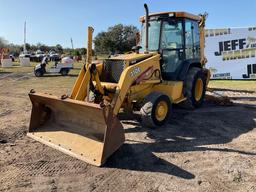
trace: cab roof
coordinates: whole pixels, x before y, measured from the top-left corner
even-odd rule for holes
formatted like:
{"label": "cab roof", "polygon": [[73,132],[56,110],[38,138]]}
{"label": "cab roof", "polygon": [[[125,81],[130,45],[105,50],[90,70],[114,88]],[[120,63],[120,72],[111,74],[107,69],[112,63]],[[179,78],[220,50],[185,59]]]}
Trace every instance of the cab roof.
{"label": "cab roof", "polygon": [[[149,14],[149,18],[152,17],[160,17],[158,16],[166,17],[170,17],[183,18],[187,18],[192,20],[199,21],[201,20],[201,17],[197,15],[192,14],[185,12],[158,12],[160,13],[155,13]],[[145,16],[141,16],[140,18],[140,22],[144,22],[145,20]]]}

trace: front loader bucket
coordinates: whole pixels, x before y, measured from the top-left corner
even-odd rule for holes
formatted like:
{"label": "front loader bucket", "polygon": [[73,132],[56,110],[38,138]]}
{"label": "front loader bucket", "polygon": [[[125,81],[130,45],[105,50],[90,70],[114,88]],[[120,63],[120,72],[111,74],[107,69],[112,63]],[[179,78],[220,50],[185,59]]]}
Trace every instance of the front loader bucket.
{"label": "front loader bucket", "polygon": [[109,156],[117,150],[124,142],[124,130],[122,125],[116,116],[112,112],[111,107],[100,107],[100,105],[71,99],[67,98],[63,99],[48,94],[34,93],[29,94],[33,106],[31,116],[28,136],[36,140],[70,155],[93,165],[99,166],[103,164]]}

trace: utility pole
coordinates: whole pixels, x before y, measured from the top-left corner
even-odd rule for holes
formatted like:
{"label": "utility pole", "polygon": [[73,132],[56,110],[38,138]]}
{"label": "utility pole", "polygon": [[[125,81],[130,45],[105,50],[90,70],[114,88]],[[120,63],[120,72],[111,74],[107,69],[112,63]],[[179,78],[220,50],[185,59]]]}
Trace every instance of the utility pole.
{"label": "utility pole", "polygon": [[71,37],[71,45],[72,49],[74,49],[73,45],[73,41]]}
{"label": "utility pole", "polygon": [[24,27],[24,43],[23,52],[26,53],[27,52],[26,47],[26,22],[25,20]]}

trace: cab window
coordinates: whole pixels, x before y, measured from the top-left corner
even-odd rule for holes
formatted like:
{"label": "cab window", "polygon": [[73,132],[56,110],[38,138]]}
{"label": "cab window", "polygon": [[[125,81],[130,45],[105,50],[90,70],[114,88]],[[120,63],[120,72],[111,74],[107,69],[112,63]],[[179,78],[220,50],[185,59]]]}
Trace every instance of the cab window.
{"label": "cab window", "polygon": [[180,21],[176,21],[176,20],[174,21],[163,21],[162,30],[161,47],[161,49],[177,49],[182,48],[182,41],[183,43],[182,36],[183,31],[182,28],[182,22]]}
{"label": "cab window", "polygon": [[160,49],[162,53],[162,63],[161,67],[163,78],[163,79],[168,80],[175,79],[177,74],[181,67],[182,61],[183,63],[184,56],[183,41],[184,43],[183,36],[183,27],[182,20],[176,20],[178,19],[174,20],[163,21],[162,27],[162,31],[160,45]]}
{"label": "cab window", "polygon": [[185,22],[185,39],[186,45],[185,47],[186,59],[198,59],[200,56],[200,38],[198,24],[196,21],[194,21],[186,19]]}

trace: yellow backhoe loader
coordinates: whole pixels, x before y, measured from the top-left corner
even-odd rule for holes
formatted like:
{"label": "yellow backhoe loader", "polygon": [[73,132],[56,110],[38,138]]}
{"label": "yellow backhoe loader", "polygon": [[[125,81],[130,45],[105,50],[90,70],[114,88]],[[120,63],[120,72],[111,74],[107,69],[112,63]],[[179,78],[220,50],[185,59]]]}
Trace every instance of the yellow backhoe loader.
{"label": "yellow backhoe loader", "polygon": [[33,104],[28,136],[45,144],[93,165],[100,166],[125,142],[124,129],[118,118],[118,114],[121,108],[128,110],[140,110],[143,127],[158,127],[166,124],[172,111],[172,104],[181,104],[191,108],[196,108],[201,106],[204,100],[206,88],[210,74],[205,67],[206,59],[204,55],[204,37],[205,15],[198,16],[183,12],[169,12],[149,14],[147,5],[144,4],[146,15],[140,18],[142,25],[140,46],[135,46],[132,53],[113,56],[96,65],[92,60],[92,39],[93,27],[88,27],[88,49],[86,62],[79,73],[70,96],[64,95],[59,97],[48,94],[38,93],[33,90],[28,94]]}

